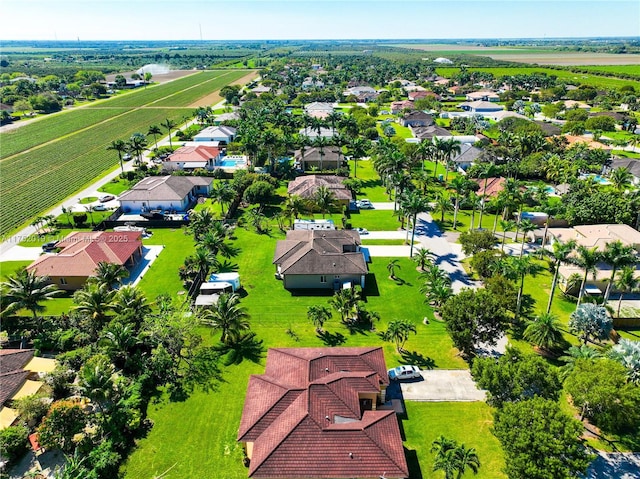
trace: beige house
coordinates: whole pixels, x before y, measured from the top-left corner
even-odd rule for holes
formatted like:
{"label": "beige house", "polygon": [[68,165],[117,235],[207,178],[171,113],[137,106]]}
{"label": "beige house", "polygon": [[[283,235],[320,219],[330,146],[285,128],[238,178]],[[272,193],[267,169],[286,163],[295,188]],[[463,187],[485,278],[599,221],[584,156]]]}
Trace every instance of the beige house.
{"label": "beige house", "polygon": [[288,194],[299,196],[308,200],[312,200],[318,188],[323,186],[330,190],[334,195],[337,203],[342,206],[347,206],[353,198],[351,191],[345,187],[343,182],[344,178],[338,176],[328,175],[310,175],[306,176],[300,176],[289,182],[288,187]]}

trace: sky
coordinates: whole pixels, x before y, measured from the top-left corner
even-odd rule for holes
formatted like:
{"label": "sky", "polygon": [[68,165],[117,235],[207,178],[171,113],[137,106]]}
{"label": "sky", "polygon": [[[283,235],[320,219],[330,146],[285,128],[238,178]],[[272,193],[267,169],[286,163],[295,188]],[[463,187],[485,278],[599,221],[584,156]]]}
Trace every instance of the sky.
{"label": "sky", "polygon": [[3,19],[0,40],[202,40],[309,39],[437,39],[470,38],[556,38],[640,36],[640,0],[508,0],[283,0],[279,1],[259,0],[239,1],[211,0],[0,0],[0,15]]}

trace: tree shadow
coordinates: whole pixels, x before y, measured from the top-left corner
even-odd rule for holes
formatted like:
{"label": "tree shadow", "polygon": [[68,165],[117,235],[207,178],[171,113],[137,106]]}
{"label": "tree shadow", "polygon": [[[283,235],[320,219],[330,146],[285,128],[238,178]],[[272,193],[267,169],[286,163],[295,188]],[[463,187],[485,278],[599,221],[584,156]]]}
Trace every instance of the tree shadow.
{"label": "tree shadow", "polygon": [[325,345],[330,347],[339,346],[345,343],[347,339],[343,334],[338,332],[334,333],[327,331],[321,331],[316,335]]}
{"label": "tree shadow", "polygon": [[436,364],[434,360],[430,357],[426,357],[420,353],[413,351],[405,351],[407,350],[401,352],[401,356],[402,360],[405,364],[416,365],[422,369],[426,369],[431,370],[435,368]]}
{"label": "tree shadow", "polygon": [[244,360],[248,360],[254,363],[259,363],[263,357],[266,349],[263,344],[263,340],[258,340],[255,333],[249,332],[240,337],[235,343],[226,345],[227,344],[220,343],[214,347],[221,357],[225,366],[236,365],[241,364]]}

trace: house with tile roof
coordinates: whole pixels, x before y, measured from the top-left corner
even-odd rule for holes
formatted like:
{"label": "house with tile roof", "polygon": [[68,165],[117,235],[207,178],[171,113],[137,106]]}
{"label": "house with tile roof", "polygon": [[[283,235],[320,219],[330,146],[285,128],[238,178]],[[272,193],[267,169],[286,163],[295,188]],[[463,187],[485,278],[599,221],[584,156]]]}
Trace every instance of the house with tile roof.
{"label": "house with tile roof", "polygon": [[415,108],[414,104],[412,101],[406,100],[402,100],[404,101],[395,101],[391,103],[390,107],[390,111],[393,115],[394,114],[400,113],[406,110],[414,110]]}
{"label": "house with tile roof", "polygon": [[354,230],[287,230],[286,239],[277,242],[273,262],[276,267],[276,279],[282,279],[285,289],[337,289],[347,282],[364,288],[368,269],[358,232]]}
{"label": "house with tile roof", "polygon": [[436,101],[441,101],[441,96],[431,91],[413,91],[408,93],[408,99],[412,101],[413,101],[429,97],[433,97]]}
{"label": "house with tile roof", "polygon": [[491,113],[500,111],[505,109],[503,106],[496,104],[492,102],[480,100],[475,100],[477,101],[464,102],[458,105],[462,110],[477,114]]}
{"label": "house with tile roof", "polygon": [[448,137],[452,136],[451,132],[445,128],[435,125],[425,126],[410,127],[414,137],[423,140],[431,140],[435,137]]}
{"label": "house with tile roof", "polygon": [[382,348],[332,348],[273,348],[268,351],[264,374],[250,376],[237,440],[243,444],[249,461],[248,477],[253,478],[346,478],[379,479],[406,478],[409,474],[397,417],[393,409],[384,409],[386,387],[389,383]]}
{"label": "house with tile roof", "polygon": [[0,349],[0,430],[13,425],[18,419],[19,415],[17,410],[11,407],[13,401],[37,393],[44,384],[40,379],[40,375],[53,371],[56,364],[54,359],[35,357],[33,349]]}
{"label": "house with tile roof", "polygon": [[133,269],[142,256],[141,231],[102,232],[98,231],[90,232],[73,232],[56,244],[56,248],[60,248],[59,253],[45,253],[27,267],[27,271],[35,271],[37,276],[48,277],[50,282],[60,289],[73,291],[82,288],[90,276],[94,276],[100,262],[117,264],[129,269]]}
{"label": "house with tile roof", "polygon": [[408,127],[413,127],[422,126],[422,127],[434,125],[435,123],[432,116],[423,111],[417,110],[405,113],[402,117],[398,119],[398,123],[403,126]]}
{"label": "house with tile roof", "polygon": [[482,152],[483,151],[468,143],[462,143],[460,146],[460,152],[457,156],[453,157],[451,161],[455,163],[456,167],[459,171],[464,172],[481,156]]}
{"label": "house with tile roof", "polygon": [[216,141],[222,144],[227,144],[232,142],[236,136],[237,132],[236,128],[230,126],[226,126],[210,126],[205,128],[193,137],[193,141],[198,142],[211,142]]}
{"label": "house with tile roof", "polygon": [[492,91],[483,90],[479,91],[471,92],[466,94],[466,100],[471,102],[480,100],[483,101],[494,102],[498,102],[500,99],[499,95]]}
{"label": "house with tile roof", "polygon": [[140,213],[153,210],[165,210],[183,212],[188,211],[200,196],[208,196],[211,190],[212,178],[193,176],[158,176],[144,178],[131,189],[123,193],[119,198],[121,209],[126,213]]}
{"label": "house with tile roof", "polygon": [[[196,169],[202,169],[213,170],[220,161],[224,155],[224,150],[216,146],[197,145],[192,143],[192,144],[180,147],[162,161],[162,169],[167,172],[174,171],[192,171]],[[204,142],[203,136],[199,142]],[[218,128],[228,128],[226,127],[215,127]]]}
{"label": "house with tile roof", "polygon": [[294,161],[296,165],[299,165],[302,170],[306,171],[315,168],[322,170],[330,169],[331,170],[341,167],[343,163],[343,159],[337,147],[335,146],[327,146],[322,149],[313,147],[295,151],[294,156]]}
{"label": "house with tile roof", "polygon": [[321,102],[314,102],[307,104],[304,108],[306,114],[312,117],[319,118],[326,118],[334,112],[334,108],[331,103]]}
{"label": "house with tile roof", "polygon": [[288,187],[288,194],[300,196],[305,199],[312,199],[318,189],[322,186],[330,190],[334,195],[337,203],[342,205],[347,206],[353,198],[351,191],[345,187],[343,182],[344,178],[338,176],[328,175],[310,175],[306,176],[300,176],[289,182]]}
{"label": "house with tile roof", "polygon": [[485,179],[481,178],[473,180],[475,182],[479,185],[479,189],[476,194],[483,196],[487,198],[492,198],[497,196],[505,187],[506,182],[506,178],[502,177],[490,177]]}

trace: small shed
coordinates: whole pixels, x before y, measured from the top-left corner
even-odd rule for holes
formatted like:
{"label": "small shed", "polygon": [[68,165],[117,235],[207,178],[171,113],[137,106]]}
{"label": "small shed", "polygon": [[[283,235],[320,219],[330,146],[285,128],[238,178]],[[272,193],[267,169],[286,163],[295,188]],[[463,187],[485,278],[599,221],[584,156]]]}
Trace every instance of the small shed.
{"label": "small shed", "polygon": [[236,292],[241,288],[240,277],[239,273],[233,272],[228,273],[217,273],[211,274],[209,279],[209,283],[203,283],[203,286],[208,284],[223,283],[227,283],[232,288],[232,292]]}

